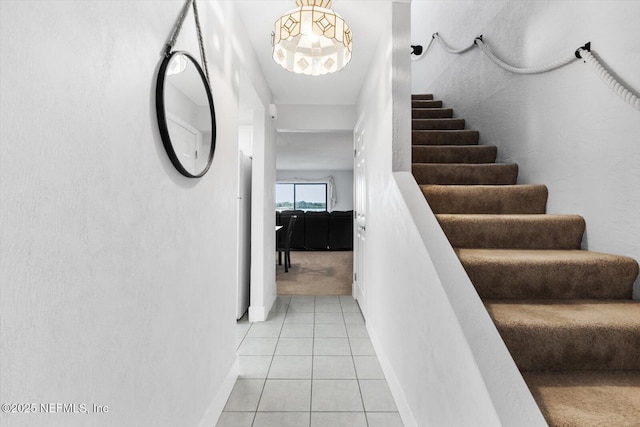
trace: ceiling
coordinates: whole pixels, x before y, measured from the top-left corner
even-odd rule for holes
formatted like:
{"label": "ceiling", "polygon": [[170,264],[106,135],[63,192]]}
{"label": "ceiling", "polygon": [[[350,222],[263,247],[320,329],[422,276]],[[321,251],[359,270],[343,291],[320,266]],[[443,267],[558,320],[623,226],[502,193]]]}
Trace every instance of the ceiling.
{"label": "ceiling", "polygon": [[343,17],[352,30],[353,36],[353,49],[352,60],[344,69],[336,73],[320,76],[301,75],[289,72],[273,61],[272,56],[271,35],[275,20],[287,11],[296,8],[295,0],[235,0],[266,80],[272,92],[275,104],[355,104],[360,88],[377,47],[379,37],[377,29],[388,24],[390,0],[333,0],[332,7],[334,11]]}
{"label": "ceiling", "polygon": [[[332,7],[335,12],[342,16],[351,28],[353,33],[353,50],[351,62],[339,72],[322,76],[311,76],[292,73],[287,71],[273,61],[272,56],[271,35],[274,23],[279,16],[296,7],[295,0],[236,0],[235,2],[240,12],[264,76],[270,88],[276,105],[288,104],[323,105],[356,105],[361,86],[367,75],[370,64],[378,48],[379,36],[379,28],[389,24],[390,0],[333,0]],[[313,132],[299,131],[288,127],[287,132],[278,132],[276,140],[276,162],[278,170],[331,170],[352,169],[353,133],[332,129]]]}

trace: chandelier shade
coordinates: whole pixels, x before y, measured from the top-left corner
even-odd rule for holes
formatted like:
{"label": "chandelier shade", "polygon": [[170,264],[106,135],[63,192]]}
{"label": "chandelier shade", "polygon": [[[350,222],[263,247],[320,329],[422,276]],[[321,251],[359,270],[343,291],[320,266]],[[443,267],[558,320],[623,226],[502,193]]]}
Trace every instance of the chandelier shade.
{"label": "chandelier shade", "polygon": [[288,11],[275,21],[273,36],[273,60],[288,71],[302,74],[313,75],[321,75],[341,70],[351,60],[352,48],[352,34],[350,28],[343,18],[331,9],[331,0],[297,0],[298,8]]}

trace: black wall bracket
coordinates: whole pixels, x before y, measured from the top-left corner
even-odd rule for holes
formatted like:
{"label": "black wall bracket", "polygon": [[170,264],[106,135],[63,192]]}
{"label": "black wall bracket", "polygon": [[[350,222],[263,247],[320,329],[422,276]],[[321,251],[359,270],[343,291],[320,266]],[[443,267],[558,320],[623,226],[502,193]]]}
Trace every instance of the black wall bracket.
{"label": "black wall bracket", "polygon": [[582,59],[582,56],[580,54],[580,49],[582,49],[591,52],[591,42],[587,42],[585,45],[579,48],[575,51],[575,54],[576,58],[581,59]]}

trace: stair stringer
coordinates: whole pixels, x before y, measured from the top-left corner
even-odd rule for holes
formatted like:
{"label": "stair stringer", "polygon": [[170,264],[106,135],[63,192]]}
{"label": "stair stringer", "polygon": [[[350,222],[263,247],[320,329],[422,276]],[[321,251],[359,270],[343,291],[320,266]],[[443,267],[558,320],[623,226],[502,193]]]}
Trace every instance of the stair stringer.
{"label": "stair stringer", "polygon": [[[486,309],[476,290],[459,260],[413,176],[410,172],[394,172],[393,176],[409,213],[436,273],[438,281],[463,334],[489,398],[502,426],[547,426],[545,420]],[[415,262],[424,262],[416,257]]]}

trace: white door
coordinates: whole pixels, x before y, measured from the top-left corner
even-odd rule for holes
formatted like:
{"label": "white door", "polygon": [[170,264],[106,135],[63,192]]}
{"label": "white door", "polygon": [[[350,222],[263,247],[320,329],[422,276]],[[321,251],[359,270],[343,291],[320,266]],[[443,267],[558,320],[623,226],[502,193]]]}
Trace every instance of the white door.
{"label": "white door", "polygon": [[238,258],[238,278],[237,301],[237,309],[236,318],[239,320],[248,308],[250,299],[250,284],[251,230],[251,189],[252,161],[251,157],[239,150],[238,163],[239,174],[238,179]]}
{"label": "white door", "polygon": [[354,153],[354,247],[354,278],[353,293],[359,304],[365,318],[367,317],[365,265],[366,215],[367,200],[365,156],[364,131],[356,131],[354,144],[355,148]]}

